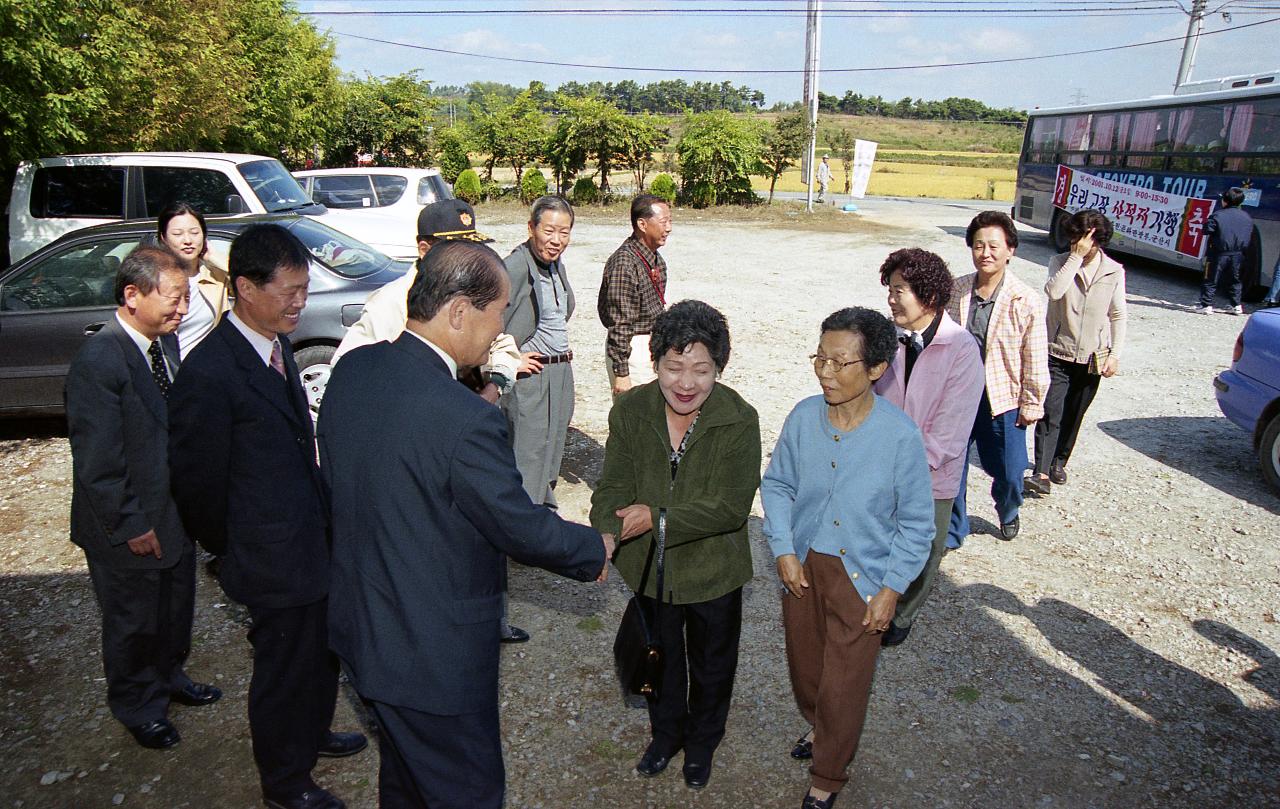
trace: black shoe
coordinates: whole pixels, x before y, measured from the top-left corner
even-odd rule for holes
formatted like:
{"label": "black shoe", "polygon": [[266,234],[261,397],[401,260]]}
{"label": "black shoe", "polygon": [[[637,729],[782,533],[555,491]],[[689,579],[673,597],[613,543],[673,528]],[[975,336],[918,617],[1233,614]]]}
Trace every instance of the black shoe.
{"label": "black shoe", "polygon": [[1067,481],[1067,474],[1064,466],[1064,462],[1055,459],[1051,464],[1048,475],[1051,482],[1057,485],[1064,485]]}
{"label": "black shoe", "polygon": [[529,641],[530,637],[529,633],[524,630],[514,626],[509,626],[507,633],[500,637],[501,643],[512,644],[523,643]]}
{"label": "black shoe", "polygon": [[1041,478],[1035,475],[1024,478],[1024,494],[1032,494],[1042,496],[1048,496],[1051,491],[1051,483],[1049,479],[1045,478]]}
{"label": "black shoe", "polygon": [[345,809],[345,803],[331,793],[319,787],[291,796],[279,796],[271,797],[264,795],[264,803],[273,809]]}
{"label": "black shoe", "polygon": [[205,564],[206,573],[215,580],[219,579],[222,561],[222,557],[214,555]]}
{"label": "black shoe", "polygon": [[891,623],[889,627],[882,635],[882,639],[881,643],[883,647],[891,647],[896,646],[904,642],[907,638],[910,632],[910,627],[903,628]]}
{"label": "black shoe", "polygon": [[686,761],[682,767],[682,771],[686,785],[690,788],[697,790],[706,787],[709,781],[711,770],[711,763],[697,763]]}
{"label": "black shoe", "polygon": [[658,775],[668,767],[671,757],[675,751],[665,752],[659,749],[657,742],[651,742],[635,768],[638,773],[647,777],[652,777]]}
{"label": "black shoe", "polygon": [[175,727],[166,719],[157,719],[128,729],[139,745],[149,749],[166,749],[175,746],[181,738]]}
{"label": "black shoe", "polygon": [[317,752],[318,756],[337,758],[351,756],[364,750],[368,744],[367,739],[364,734],[356,732],[337,732],[329,731]]}
{"label": "black shoe", "polygon": [[811,795],[807,794],[802,804],[801,809],[831,809],[835,804],[838,793],[833,791],[826,800],[820,800]]}
{"label": "black shoe", "polygon": [[807,735],[797,740],[790,753],[790,757],[797,760],[811,760],[813,755],[812,748],[812,741],[808,739]]}
{"label": "black shoe", "polygon": [[170,696],[171,701],[187,706],[197,707],[211,704],[218,701],[222,697],[222,693],[220,689],[210,684],[193,683],[180,690],[172,692]]}
{"label": "black shoe", "polygon": [[1015,516],[1012,521],[1006,523],[1002,523],[999,530],[999,538],[1005,541],[1011,541],[1018,536],[1020,528],[1020,517]]}

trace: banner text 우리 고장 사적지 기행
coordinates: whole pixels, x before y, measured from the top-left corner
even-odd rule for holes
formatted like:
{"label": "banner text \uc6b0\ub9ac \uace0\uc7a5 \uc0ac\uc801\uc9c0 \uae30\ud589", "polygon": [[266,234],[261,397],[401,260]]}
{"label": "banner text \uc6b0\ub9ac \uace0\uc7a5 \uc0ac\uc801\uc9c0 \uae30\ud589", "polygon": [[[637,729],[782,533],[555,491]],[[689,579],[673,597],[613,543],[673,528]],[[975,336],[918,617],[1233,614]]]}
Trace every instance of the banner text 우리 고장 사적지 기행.
{"label": "banner text \uc6b0\ub9ac \uace0\uc7a5 \uc0ac\uc801\uc9c0 \uae30\ud589", "polygon": [[1153,189],[1113,181],[1059,164],[1054,188],[1053,205],[1071,213],[1086,209],[1099,210],[1108,217],[1116,233],[1167,250],[1196,258],[1202,257],[1206,246],[1204,226],[1216,203],[1212,200],[1168,194]]}

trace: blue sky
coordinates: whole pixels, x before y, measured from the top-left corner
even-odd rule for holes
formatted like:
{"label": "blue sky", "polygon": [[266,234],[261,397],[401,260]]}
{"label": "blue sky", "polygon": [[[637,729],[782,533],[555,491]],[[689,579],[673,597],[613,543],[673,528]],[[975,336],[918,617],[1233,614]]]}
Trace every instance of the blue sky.
{"label": "blue sky", "polygon": [[[734,69],[797,69],[803,65],[804,17],[692,17],[651,13],[618,17],[563,17],[518,15],[407,17],[313,16],[318,28],[334,32],[340,69],[358,74],[388,75],[415,69],[433,83],[462,85],[479,79],[523,86],[535,78],[553,87],[564,81],[648,81],[679,78],[745,84],[764,91],[769,103],[801,97],[800,75],[747,75],[719,72]],[[821,62],[824,68],[884,67],[1017,57],[1100,48],[1184,35],[1188,18],[1181,13],[1117,17],[1038,18],[989,11],[942,19],[925,15],[824,19]],[[823,75],[819,88],[838,97],[847,90],[890,98],[966,96],[997,106],[1046,107],[1070,104],[1080,94],[1086,104],[1170,92],[1181,52],[1181,42],[1107,53],[1013,64]],[[1199,79],[1280,68],[1273,44],[1280,32],[1280,22],[1201,38],[1193,79]],[[520,0],[479,3],[442,0],[305,0],[299,10],[559,8],[691,8],[700,4],[686,0],[543,0],[535,4]],[[516,64],[426,52],[347,38],[338,32],[470,52],[588,64],[674,68],[670,74]],[[1280,16],[1278,11],[1264,15],[1236,13],[1229,24],[1218,13],[1206,19],[1206,33]],[[744,6],[743,0],[721,0],[712,7]],[[773,0],[767,7],[792,6],[794,0]],[[984,8],[1010,5],[1008,0],[995,0]],[[712,69],[713,73],[680,72],[691,68]]]}

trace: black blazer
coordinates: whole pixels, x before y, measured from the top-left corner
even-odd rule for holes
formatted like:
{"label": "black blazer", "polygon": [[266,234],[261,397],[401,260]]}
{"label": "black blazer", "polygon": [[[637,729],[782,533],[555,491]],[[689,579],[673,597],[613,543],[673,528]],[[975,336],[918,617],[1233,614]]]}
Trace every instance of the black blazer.
{"label": "black blazer", "polygon": [[345,662],[362,697],[435,714],[454,715],[492,708],[498,698],[499,628],[506,556],[585,582],[596,578],[606,562],[600,534],[586,526],[567,522],[545,507],[534,506],[522,486],[501,412],[451,377],[443,360],[415,335],[407,332],[393,343],[378,343],[352,351],[337,365],[326,389],[318,429],[322,468],[333,497],[333,558],[329,608],[329,644]]}
{"label": "black blazer", "polygon": [[312,424],[288,338],[279,336],[287,375],[283,378],[267,365],[227,317],[188,355],[169,395],[171,490],[189,534],[209,551],[224,555],[220,581],[228,596],[248,606],[274,608],[301,606],[324,598],[328,585],[327,501],[316,462]]}
{"label": "black blazer", "polygon": [[[113,314],[101,330],[84,344],[71,363],[66,380],[66,411],[73,466],[73,482],[70,525],[71,540],[94,562],[119,569],[158,569],[172,567],[191,546],[169,491],[168,426],[165,400],[152,376],[150,365]],[[160,542],[162,558],[134,555],[125,543],[154,529]],[[161,338],[161,346],[175,369],[179,362],[177,340],[170,335]]]}

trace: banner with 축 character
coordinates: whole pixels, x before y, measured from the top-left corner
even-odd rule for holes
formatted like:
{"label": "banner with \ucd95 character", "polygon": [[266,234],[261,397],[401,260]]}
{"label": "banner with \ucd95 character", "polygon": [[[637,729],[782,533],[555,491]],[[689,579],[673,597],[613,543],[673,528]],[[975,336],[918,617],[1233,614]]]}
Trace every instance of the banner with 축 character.
{"label": "banner with \ucd95 character", "polygon": [[1106,214],[1116,233],[1171,251],[1196,258],[1202,258],[1207,242],[1203,229],[1216,204],[1213,200],[1169,194],[1148,188],[1116,182],[1063,165],[1059,165],[1054,188],[1053,206],[1072,213],[1085,209],[1096,209]]}

